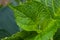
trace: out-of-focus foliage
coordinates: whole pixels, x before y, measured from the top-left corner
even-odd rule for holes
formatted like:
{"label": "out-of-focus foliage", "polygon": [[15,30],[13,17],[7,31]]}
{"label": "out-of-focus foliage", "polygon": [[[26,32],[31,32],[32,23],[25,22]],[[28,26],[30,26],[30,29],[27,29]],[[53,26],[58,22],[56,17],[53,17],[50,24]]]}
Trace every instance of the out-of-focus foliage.
{"label": "out-of-focus foliage", "polygon": [[[17,35],[19,35],[19,36],[16,36],[14,37],[14,35],[12,35],[13,37],[8,37],[8,38],[2,40],[12,40],[13,39],[13,40],[51,40],[51,37],[53,39],[53,35],[55,35],[55,32],[57,31],[57,28],[60,28],[60,25],[59,24],[60,24],[60,0],[27,0],[27,2],[26,3],[21,4],[15,7],[13,5],[9,5],[9,7],[14,11],[14,16],[15,16],[15,19],[17,24],[20,28],[28,32],[28,33],[25,34],[25,31],[24,34],[22,33],[23,35],[20,36],[20,34],[21,32],[19,32],[19,34],[17,34]],[[34,36],[30,36],[31,34],[28,35],[28,33],[31,33],[32,32],[32,34],[35,34],[32,31],[34,31],[37,32],[37,35],[34,35]],[[22,38],[21,36],[23,36]],[[21,37],[21,39],[19,39]],[[18,39],[16,39],[17,37]],[[29,36],[27,37],[27,36]],[[30,31],[31,31],[31,32]],[[16,35],[16,34],[15,34]],[[26,36],[27,35],[27,36]]]}

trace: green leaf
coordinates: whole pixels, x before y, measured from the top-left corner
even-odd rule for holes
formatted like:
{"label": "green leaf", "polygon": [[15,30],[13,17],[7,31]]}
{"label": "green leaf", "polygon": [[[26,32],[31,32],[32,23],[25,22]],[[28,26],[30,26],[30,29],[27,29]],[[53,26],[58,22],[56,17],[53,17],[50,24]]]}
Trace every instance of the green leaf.
{"label": "green leaf", "polygon": [[[40,38],[38,40],[48,40],[53,36],[56,31],[58,27],[58,24],[59,24],[60,24],[60,23],[59,23],[57,22],[59,21],[60,22],[59,19],[60,19],[60,9],[59,11],[60,5],[59,6],[60,2],[59,0],[55,1],[57,0],[39,0],[41,1],[37,0],[30,0],[32,1],[27,1],[27,2],[16,7],[10,5],[9,7],[14,11],[14,14],[17,25],[21,28],[26,31],[35,31],[39,34],[42,36],[39,36],[38,34],[37,38]],[[36,40],[38,39],[34,39]],[[50,34],[50,35],[49,36],[49,34]],[[33,36],[33,38],[34,38],[34,37]],[[28,38],[28,40],[29,40],[29,39]],[[31,38],[31,40],[32,40],[32,39]],[[60,27],[60,26],[59,26],[59,27]]]}
{"label": "green leaf", "polygon": [[[42,28],[41,29],[45,28],[49,22],[50,21],[52,20],[50,16],[50,15],[49,11],[46,10],[49,10],[45,7],[43,6],[46,6],[38,2],[34,1],[32,2],[28,2],[22,5],[20,5],[16,7],[10,7],[14,10],[17,24],[18,25],[23,29],[29,31],[39,31],[40,29],[41,26]],[[38,6],[38,7],[37,8],[37,6]]]}

